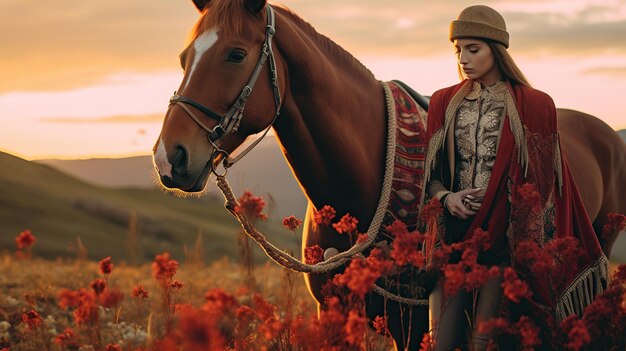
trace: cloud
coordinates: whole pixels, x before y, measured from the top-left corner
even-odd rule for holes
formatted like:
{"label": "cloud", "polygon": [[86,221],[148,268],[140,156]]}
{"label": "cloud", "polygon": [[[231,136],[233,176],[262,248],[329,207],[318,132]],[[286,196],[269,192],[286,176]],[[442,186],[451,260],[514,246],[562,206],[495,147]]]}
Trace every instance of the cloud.
{"label": "cloud", "polygon": [[[165,1],[157,3],[148,0],[118,1],[90,1],[60,0],[53,1],[4,0],[0,4],[0,92],[19,90],[65,90],[93,84],[103,77],[122,70],[146,73],[167,69],[178,69],[178,55],[198,15],[190,1]],[[447,38],[449,24],[463,8],[475,2],[467,0],[418,1],[414,0],[280,0],[321,32],[358,57],[364,56],[424,58],[453,53]],[[505,15],[511,36],[511,45],[516,55],[554,54],[585,56],[608,52],[626,56],[626,3],[622,0],[548,0],[512,1],[484,0],[484,4],[492,6]]]}
{"label": "cloud", "polygon": [[116,124],[141,123],[158,123],[162,122],[164,118],[164,114],[149,114],[151,115],[129,116],[113,116],[97,118],[84,118],[70,117],[42,118],[38,121],[49,123],[70,124],[101,124],[99,123]]}
{"label": "cloud", "polygon": [[597,75],[620,76],[626,76],[626,66],[623,66],[619,67],[594,67],[586,69],[581,72],[582,74],[591,75]]}

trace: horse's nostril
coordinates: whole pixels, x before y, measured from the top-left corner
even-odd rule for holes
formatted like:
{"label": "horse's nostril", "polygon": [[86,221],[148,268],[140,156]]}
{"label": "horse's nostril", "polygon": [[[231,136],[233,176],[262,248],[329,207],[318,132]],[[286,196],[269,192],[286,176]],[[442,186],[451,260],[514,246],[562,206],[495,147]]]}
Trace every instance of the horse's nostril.
{"label": "horse's nostril", "polygon": [[178,146],[176,150],[176,153],[174,159],[172,163],[173,167],[173,170],[177,172],[178,173],[185,173],[187,170],[187,166],[188,160],[187,153],[184,147],[180,146]]}

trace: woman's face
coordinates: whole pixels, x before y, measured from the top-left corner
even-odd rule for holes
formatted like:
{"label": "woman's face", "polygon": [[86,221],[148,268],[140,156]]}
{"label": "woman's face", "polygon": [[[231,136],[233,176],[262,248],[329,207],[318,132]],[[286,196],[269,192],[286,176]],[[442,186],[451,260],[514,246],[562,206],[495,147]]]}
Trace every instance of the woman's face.
{"label": "woman's face", "polygon": [[458,63],[462,71],[466,77],[488,85],[493,84],[501,78],[499,71],[495,63],[493,54],[491,49],[487,43],[478,39],[467,38],[465,39],[456,39],[454,42]]}

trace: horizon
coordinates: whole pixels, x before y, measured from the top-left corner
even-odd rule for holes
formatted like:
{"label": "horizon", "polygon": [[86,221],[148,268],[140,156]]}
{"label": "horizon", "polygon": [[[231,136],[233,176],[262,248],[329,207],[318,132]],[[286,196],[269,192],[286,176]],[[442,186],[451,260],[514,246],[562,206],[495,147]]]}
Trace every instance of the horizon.
{"label": "horizon", "polygon": [[[77,3],[70,0],[60,0],[54,3],[41,3],[30,0],[8,0],[0,4],[0,35],[6,44],[0,47],[0,124],[0,150],[28,160],[51,159],[121,158],[150,154],[159,133],[170,94],[178,87],[182,77],[177,58],[199,14],[191,1],[154,3],[140,0],[130,3]],[[502,1],[481,1],[504,15],[511,38],[510,52],[533,86],[550,94],[558,107],[575,109],[598,117],[615,130],[626,129],[621,96],[626,89],[626,42],[622,39],[626,29],[626,0],[565,0]],[[382,80],[401,79],[423,95],[431,95],[435,90],[458,83],[455,58],[447,34],[449,24],[470,1],[445,0],[435,3],[423,1],[395,0],[386,2],[346,0],[339,4],[330,0],[283,0],[283,4],[353,55]],[[29,12],[26,19],[11,14]]]}

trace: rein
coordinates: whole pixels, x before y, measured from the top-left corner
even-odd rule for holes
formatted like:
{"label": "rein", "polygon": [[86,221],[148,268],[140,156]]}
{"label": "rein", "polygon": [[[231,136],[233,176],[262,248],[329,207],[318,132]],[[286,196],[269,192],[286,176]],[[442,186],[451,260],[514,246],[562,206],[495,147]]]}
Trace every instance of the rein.
{"label": "rein", "polygon": [[[243,88],[238,97],[225,114],[221,115],[200,103],[189,98],[176,93],[169,99],[169,108],[179,106],[203,129],[208,132],[208,140],[214,148],[208,160],[213,174],[218,175],[214,160],[220,155],[226,156],[223,162],[224,169],[223,175],[225,175],[228,168],[240,160],[255,147],[267,134],[279,115],[282,103],[280,93],[275,59],[272,47],[272,40],[275,33],[275,14],[272,6],[266,5],[267,21],[265,36],[260,56],[247,84]],[[262,135],[237,156],[233,158],[228,152],[220,148],[224,139],[238,130],[248,98],[249,98],[266,61],[269,61],[270,77],[275,105],[275,112],[271,122],[265,129]],[[194,107],[219,123],[215,127],[209,128],[191,111],[187,105]]]}
{"label": "rein", "polygon": [[[226,200],[225,207],[240,223],[246,234],[258,243],[268,256],[275,262],[285,268],[298,272],[319,274],[335,270],[355,257],[363,257],[362,252],[372,246],[379,232],[386,210],[386,206],[389,200],[392,187],[394,158],[395,154],[396,132],[395,106],[391,92],[386,83],[382,83],[385,93],[388,114],[385,171],[381,194],[375,214],[367,232],[367,240],[361,243],[357,243],[348,250],[331,257],[324,261],[314,264],[307,264],[269,243],[264,235],[256,230],[243,214],[236,213],[235,209],[238,204],[234,194],[224,175],[217,175],[216,182]],[[375,283],[373,291],[385,298],[402,303],[413,305],[428,305],[428,299],[416,299],[403,297],[392,293]]]}

